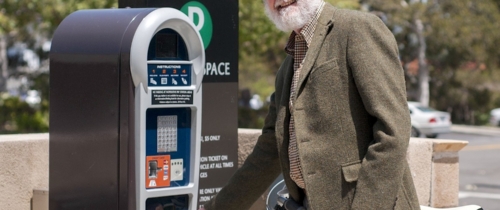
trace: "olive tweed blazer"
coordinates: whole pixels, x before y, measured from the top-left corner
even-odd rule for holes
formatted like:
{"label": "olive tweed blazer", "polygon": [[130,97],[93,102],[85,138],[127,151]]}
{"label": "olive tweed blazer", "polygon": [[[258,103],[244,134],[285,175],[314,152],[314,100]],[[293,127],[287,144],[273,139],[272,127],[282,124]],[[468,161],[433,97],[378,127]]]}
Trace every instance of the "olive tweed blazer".
{"label": "olive tweed blazer", "polygon": [[[367,209],[384,210],[393,209],[404,210],[419,209],[416,193],[406,158],[406,153],[409,141],[411,124],[407,105],[404,75],[398,56],[398,49],[393,35],[379,18],[373,15],[356,11],[337,9],[326,3],[320,18],[300,73],[294,105],[294,114],[299,153],[308,198],[312,210],[352,209]],[[252,204],[266,189],[278,175],[282,172],[291,197],[300,203],[304,200],[304,193],[290,178],[288,151],[289,139],[288,126],[291,113],[289,109],[290,89],[293,72],[293,58],[288,55],[277,73],[275,92],[272,96],[270,108],[262,133],[253,151],[242,166],[229,181],[226,187],[204,207],[209,210],[231,210],[248,209]]]}

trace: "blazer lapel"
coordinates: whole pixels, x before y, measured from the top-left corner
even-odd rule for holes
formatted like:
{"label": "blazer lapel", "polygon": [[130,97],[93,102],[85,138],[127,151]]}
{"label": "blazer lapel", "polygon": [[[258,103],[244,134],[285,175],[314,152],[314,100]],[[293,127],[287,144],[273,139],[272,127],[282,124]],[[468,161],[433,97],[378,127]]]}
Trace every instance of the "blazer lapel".
{"label": "blazer lapel", "polygon": [[318,55],[325,38],[328,33],[333,25],[334,22],[332,18],[336,8],[326,3],[320,16],[310,45],[308,50],[302,67],[297,85],[297,94],[295,94],[295,98],[293,99],[294,101],[301,92],[303,88],[303,84],[309,73],[310,73]]}
{"label": "blazer lapel", "polygon": [[293,69],[293,63],[294,61],[292,56],[288,55],[283,64],[284,77],[282,91],[282,95],[280,103],[281,105],[286,106],[287,110],[289,108],[290,90],[291,85],[292,83],[294,70]]}
{"label": "blazer lapel", "polygon": [[279,102],[280,112],[277,117],[281,118],[282,126],[281,130],[283,135],[283,141],[277,143],[279,144],[288,147],[288,128],[290,116],[289,104],[290,96],[290,89],[293,77],[293,58],[288,55],[284,62],[282,67],[284,72],[283,84],[281,92],[281,97]]}

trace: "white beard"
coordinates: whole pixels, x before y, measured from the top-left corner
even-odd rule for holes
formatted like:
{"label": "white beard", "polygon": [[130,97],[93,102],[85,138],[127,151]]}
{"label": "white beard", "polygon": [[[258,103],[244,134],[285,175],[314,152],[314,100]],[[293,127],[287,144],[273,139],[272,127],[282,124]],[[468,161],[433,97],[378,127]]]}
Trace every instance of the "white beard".
{"label": "white beard", "polygon": [[[314,16],[317,10],[320,6],[323,0],[296,0],[296,3],[282,9],[278,11],[274,5],[268,5],[268,1],[264,0],[265,7],[265,11],[270,20],[275,24],[278,29],[287,32],[300,29],[306,25]],[[285,0],[276,0],[277,4]],[[293,1],[289,0],[287,1]]]}

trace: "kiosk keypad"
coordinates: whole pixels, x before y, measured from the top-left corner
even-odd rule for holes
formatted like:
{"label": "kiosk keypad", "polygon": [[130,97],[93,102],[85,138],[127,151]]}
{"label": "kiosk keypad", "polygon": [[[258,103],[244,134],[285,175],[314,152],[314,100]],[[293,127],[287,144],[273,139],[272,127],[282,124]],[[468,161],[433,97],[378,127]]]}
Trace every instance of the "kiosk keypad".
{"label": "kiosk keypad", "polygon": [[177,130],[178,126],[177,121],[177,115],[168,115],[166,116],[158,116],[157,119],[157,126],[158,124],[157,133],[157,151],[158,153],[162,152],[176,152],[177,150]]}

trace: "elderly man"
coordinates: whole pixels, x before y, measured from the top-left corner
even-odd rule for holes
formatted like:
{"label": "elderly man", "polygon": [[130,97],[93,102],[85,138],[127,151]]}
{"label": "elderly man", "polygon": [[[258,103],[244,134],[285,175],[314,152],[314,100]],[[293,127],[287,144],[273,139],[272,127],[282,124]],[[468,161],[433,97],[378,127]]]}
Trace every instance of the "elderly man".
{"label": "elderly man", "polygon": [[338,9],[320,0],[264,0],[267,14],[280,30],[292,31],[285,50],[288,55],[277,73],[275,89],[264,128],[252,153],[223,189],[204,207],[208,210],[225,210],[248,209],[282,171],[291,199],[311,210],[351,209],[402,210],[419,209],[416,193],[406,158],[411,126],[407,104],[404,75],[398,56],[398,49],[393,35],[377,17],[367,13]]}

